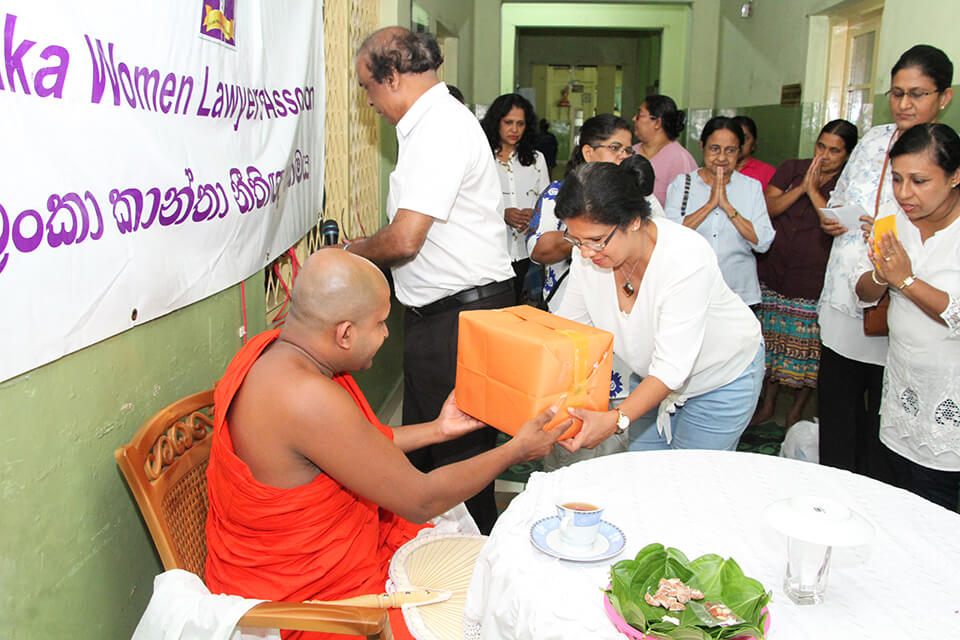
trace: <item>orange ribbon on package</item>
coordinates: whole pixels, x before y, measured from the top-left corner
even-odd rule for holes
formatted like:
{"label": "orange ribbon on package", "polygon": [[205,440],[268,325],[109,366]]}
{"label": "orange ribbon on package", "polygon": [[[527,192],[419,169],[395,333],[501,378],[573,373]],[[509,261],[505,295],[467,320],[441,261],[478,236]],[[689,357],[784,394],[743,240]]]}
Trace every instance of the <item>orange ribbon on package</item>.
{"label": "orange ribbon on package", "polygon": [[582,332],[570,330],[558,330],[558,332],[570,338],[574,344],[574,360],[573,385],[566,395],[566,406],[580,406],[587,400],[587,385],[590,375],[588,371],[588,362],[589,346],[587,338]]}

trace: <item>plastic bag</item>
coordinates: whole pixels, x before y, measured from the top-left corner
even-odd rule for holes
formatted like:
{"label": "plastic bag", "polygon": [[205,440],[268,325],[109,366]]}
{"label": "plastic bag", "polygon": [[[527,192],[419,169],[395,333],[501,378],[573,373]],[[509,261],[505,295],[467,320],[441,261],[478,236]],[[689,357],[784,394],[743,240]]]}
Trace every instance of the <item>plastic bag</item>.
{"label": "plastic bag", "polygon": [[819,426],[814,417],[814,421],[803,420],[796,423],[787,431],[786,436],[781,446],[779,455],[782,457],[817,463],[819,462]]}

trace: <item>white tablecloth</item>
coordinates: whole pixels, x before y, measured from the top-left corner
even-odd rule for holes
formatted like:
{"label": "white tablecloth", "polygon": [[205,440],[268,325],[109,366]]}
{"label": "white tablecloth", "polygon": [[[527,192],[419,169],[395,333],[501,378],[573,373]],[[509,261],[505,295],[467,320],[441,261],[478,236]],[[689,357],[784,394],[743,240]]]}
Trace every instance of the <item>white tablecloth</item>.
{"label": "white tablecloth", "polygon": [[[653,541],[682,550],[691,560],[708,552],[735,558],[746,574],[759,580],[772,592],[770,640],[888,638],[893,639],[960,638],[960,516],[904,491],[852,473],[810,463],[750,453],[680,450],[626,453],[590,460],[548,474],[536,473],[498,521],[474,571],[465,609],[465,628],[486,639],[622,639],[604,614],[602,597],[611,564],[632,556]],[[824,604],[795,606],[782,591],[787,539],[764,523],[763,510],[771,502],[796,495],[829,496],[858,512],[876,526],[874,541],[861,547],[834,549]],[[588,565],[558,560],[536,550],[529,540],[530,528],[539,519],[556,514],[556,502],[587,501],[605,507],[604,519],[620,527],[628,539],[623,553],[608,561]]]}

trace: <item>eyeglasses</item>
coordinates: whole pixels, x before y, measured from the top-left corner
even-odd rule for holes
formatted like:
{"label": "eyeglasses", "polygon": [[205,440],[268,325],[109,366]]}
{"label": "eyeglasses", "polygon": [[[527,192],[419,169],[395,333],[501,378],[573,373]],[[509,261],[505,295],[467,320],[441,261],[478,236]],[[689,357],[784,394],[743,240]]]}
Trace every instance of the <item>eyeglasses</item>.
{"label": "eyeglasses", "polygon": [[708,152],[713,155],[723,154],[726,155],[737,155],[741,152],[739,147],[722,147],[716,144],[705,146],[704,150]]}
{"label": "eyeglasses", "polygon": [[913,101],[917,101],[921,100],[927,96],[933,94],[940,93],[940,90],[922,90],[914,89],[907,91],[897,88],[891,88],[883,94],[888,97],[893,97],[894,99],[901,100],[904,96],[908,96]]}
{"label": "eyeglasses", "polygon": [[629,146],[626,147],[619,143],[614,143],[607,145],[586,145],[595,149],[602,148],[609,148],[614,155],[622,153],[629,157],[635,154],[635,152],[633,148]]}
{"label": "eyeglasses", "polygon": [[563,239],[577,248],[580,249],[586,248],[595,252],[602,252],[620,227],[615,226],[607,237],[602,241],[598,243],[597,242],[583,241],[568,236],[567,230],[564,230],[562,235]]}
{"label": "eyeglasses", "polygon": [[652,120],[658,118],[658,117],[648,113],[637,112],[637,113],[634,118],[648,118]]}

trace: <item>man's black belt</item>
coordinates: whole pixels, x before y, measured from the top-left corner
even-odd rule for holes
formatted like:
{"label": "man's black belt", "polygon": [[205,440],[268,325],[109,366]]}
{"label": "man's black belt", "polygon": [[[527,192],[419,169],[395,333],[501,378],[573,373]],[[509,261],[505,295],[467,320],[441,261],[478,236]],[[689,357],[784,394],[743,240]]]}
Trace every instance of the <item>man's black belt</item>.
{"label": "man's black belt", "polygon": [[487,298],[513,291],[513,278],[505,281],[491,283],[470,288],[440,299],[434,302],[419,308],[407,307],[411,312],[420,317],[433,315]]}

